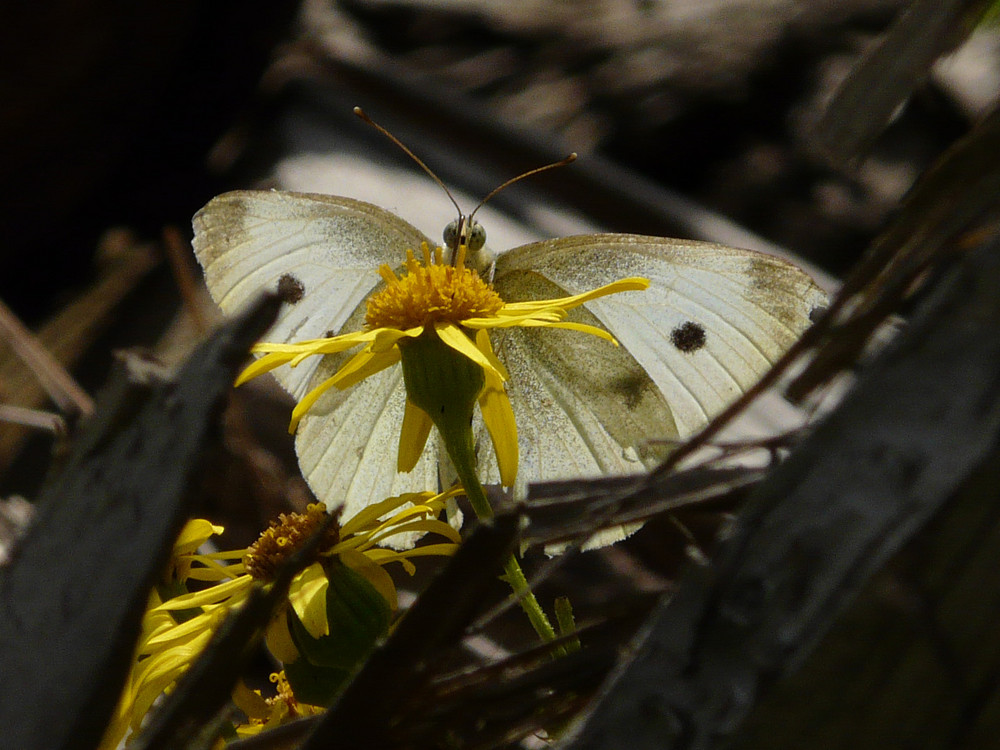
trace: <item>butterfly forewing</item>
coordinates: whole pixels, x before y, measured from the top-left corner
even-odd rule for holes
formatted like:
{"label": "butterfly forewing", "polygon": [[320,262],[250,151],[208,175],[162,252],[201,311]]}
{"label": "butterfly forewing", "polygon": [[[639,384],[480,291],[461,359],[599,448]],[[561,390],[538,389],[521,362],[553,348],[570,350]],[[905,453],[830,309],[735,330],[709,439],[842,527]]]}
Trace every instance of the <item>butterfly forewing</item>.
{"label": "butterfly forewing", "polygon": [[[265,340],[286,342],[336,335],[380,280],[377,270],[383,262],[398,268],[407,249],[418,251],[427,237],[406,222],[378,206],[342,197],[274,191],[234,191],[214,198],[194,217],[194,250],[205,271],[209,291],[226,314],[234,314],[262,291],[280,291],[288,302]],[[320,359],[313,357],[294,369],[284,367],[274,371],[275,376],[297,399],[304,394]]]}
{"label": "butterfly forewing", "polygon": [[781,260],[764,254],[706,243],[631,235],[590,235],[557,239],[523,246],[498,257],[496,269],[496,284],[509,287],[507,299],[523,299],[517,282],[509,283],[505,280],[530,269],[572,295],[627,276],[644,276],[652,282],[646,291],[617,294],[588,303],[587,307],[644,369],[665,397],[673,423],[665,425],[662,433],[646,437],[687,437],[700,428],[759,379],[809,325],[811,311],[825,304],[826,296],[804,272]]}

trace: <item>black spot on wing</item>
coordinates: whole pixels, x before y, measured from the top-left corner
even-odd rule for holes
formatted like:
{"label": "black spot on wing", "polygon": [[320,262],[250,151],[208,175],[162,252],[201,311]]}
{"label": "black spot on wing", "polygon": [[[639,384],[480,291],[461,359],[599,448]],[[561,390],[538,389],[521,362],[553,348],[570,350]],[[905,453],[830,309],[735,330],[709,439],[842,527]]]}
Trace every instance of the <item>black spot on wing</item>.
{"label": "black spot on wing", "polygon": [[678,350],[684,353],[692,353],[704,347],[706,342],[706,333],[704,327],[692,321],[687,321],[671,331],[670,337],[673,344]]}
{"label": "black spot on wing", "polygon": [[303,297],[305,292],[305,288],[302,282],[292,275],[286,273],[279,278],[277,286],[277,291],[282,300],[290,304],[294,304],[300,301]]}

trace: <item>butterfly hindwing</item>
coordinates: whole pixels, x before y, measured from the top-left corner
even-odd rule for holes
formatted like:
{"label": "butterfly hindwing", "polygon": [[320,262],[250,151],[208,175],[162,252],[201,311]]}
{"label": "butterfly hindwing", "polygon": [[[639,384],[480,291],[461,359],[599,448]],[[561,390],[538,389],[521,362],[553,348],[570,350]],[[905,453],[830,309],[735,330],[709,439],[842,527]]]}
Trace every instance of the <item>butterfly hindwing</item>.
{"label": "butterfly hindwing", "polygon": [[[559,477],[638,472],[644,468],[644,442],[652,436],[672,436],[672,419],[667,403],[654,383],[625,349],[603,340],[572,330],[528,328],[513,328],[494,331],[494,347],[511,374],[508,390],[519,433],[521,475],[533,481]],[[494,286],[503,298],[546,299],[565,295],[557,286],[533,271],[513,271],[497,276]],[[585,308],[570,311],[570,321],[600,326],[600,322]]]}
{"label": "butterfly hindwing", "polygon": [[[303,475],[315,494],[331,507],[343,507],[344,517],[350,518],[367,506],[406,492],[437,491],[438,479],[436,443],[432,439],[413,471],[405,474],[396,472],[398,443],[406,396],[401,367],[395,366],[382,371],[345,390],[330,388],[300,422],[296,435],[296,450]],[[329,355],[323,358],[314,376],[314,386],[334,373],[349,355]]]}

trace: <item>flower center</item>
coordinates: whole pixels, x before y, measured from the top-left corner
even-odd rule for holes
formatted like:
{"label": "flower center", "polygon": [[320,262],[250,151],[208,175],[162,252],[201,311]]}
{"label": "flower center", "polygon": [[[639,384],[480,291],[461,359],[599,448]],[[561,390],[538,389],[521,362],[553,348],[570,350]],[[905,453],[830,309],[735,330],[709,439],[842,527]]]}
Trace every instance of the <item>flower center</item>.
{"label": "flower center", "polygon": [[[248,546],[243,562],[247,573],[256,580],[269,581],[273,580],[279,568],[316,530],[326,519],[326,508],[323,503],[309,504],[305,513],[280,514],[252,545]],[[327,541],[318,548],[317,557],[339,541],[339,527],[335,524],[327,533]]]}
{"label": "flower center", "polygon": [[474,270],[464,267],[464,248],[460,248],[454,266],[443,261],[442,248],[436,248],[432,259],[430,248],[424,243],[423,248],[424,264],[419,263],[411,251],[407,252],[406,273],[400,280],[386,264],[378,270],[388,284],[385,289],[369,298],[365,323],[372,328],[389,328],[405,330],[441,320],[458,324],[469,318],[492,317],[504,306],[503,300]]}

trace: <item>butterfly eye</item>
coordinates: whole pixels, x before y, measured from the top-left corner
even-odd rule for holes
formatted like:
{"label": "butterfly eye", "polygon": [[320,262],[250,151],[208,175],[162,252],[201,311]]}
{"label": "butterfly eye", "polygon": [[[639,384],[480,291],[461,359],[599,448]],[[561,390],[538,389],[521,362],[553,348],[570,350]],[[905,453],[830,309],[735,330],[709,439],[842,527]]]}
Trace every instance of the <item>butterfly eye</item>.
{"label": "butterfly eye", "polygon": [[443,239],[446,247],[453,251],[456,250],[459,242],[459,230],[460,220],[455,220],[447,224],[443,232]]}
{"label": "butterfly eye", "polygon": [[486,232],[483,226],[477,222],[471,221],[468,228],[467,247],[471,253],[475,253],[482,249],[486,241]]}
{"label": "butterfly eye", "polygon": [[[467,248],[470,253],[476,253],[485,245],[486,237],[485,228],[477,222],[464,219],[451,221],[445,228],[443,234],[445,246],[454,251],[463,239]],[[464,239],[459,235],[464,222],[466,230]]]}

